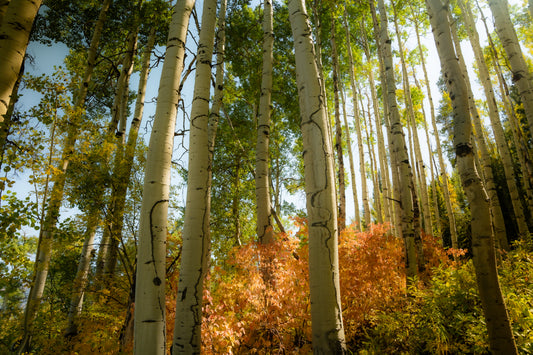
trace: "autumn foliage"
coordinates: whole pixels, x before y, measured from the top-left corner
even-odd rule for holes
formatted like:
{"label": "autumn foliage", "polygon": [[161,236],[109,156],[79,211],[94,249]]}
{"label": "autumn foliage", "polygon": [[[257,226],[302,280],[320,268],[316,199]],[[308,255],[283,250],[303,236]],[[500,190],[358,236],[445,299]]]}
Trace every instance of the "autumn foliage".
{"label": "autumn foliage", "polygon": [[[203,350],[207,353],[311,353],[311,330],[308,276],[307,226],[304,219],[295,219],[298,232],[279,236],[276,243],[266,246],[255,243],[234,248],[224,268],[218,266],[212,270],[208,278],[204,297]],[[393,308],[397,300],[405,294],[405,277],[403,259],[403,242],[391,234],[387,225],[374,225],[366,232],[356,232],[354,228],[349,228],[341,234],[339,241],[339,256],[342,305],[346,338],[348,344],[356,342],[362,327],[367,326],[373,314]],[[265,283],[264,271],[267,267],[271,278]],[[445,253],[433,251],[439,255],[446,257]],[[271,265],[265,266],[265,260],[269,260]],[[431,248],[441,248],[435,244]]]}

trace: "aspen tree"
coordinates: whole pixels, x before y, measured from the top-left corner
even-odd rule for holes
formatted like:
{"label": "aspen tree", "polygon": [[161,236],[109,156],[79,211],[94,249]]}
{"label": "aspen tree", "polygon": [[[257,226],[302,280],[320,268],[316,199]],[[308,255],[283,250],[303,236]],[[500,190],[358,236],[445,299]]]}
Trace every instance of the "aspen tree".
{"label": "aspen tree", "polygon": [[425,62],[425,57],[420,37],[419,23],[413,7],[409,5],[415,19],[414,24],[418,47],[420,54],[421,64],[422,66],[430,110],[431,122],[432,122],[433,134],[435,138],[440,171],[442,178],[442,187],[445,203],[447,213],[452,244],[452,248],[458,248],[458,240],[457,231],[453,206],[451,200],[448,182],[448,178],[441,145],[439,133],[436,122],[435,111],[433,100]]}
{"label": "aspen tree", "polygon": [[374,137],[372,125],[372,118],[370,106],[371,104],[367,94],[367,102],[368,106],[367,111],[367,122],[365,122],[365,131],[367,143],[367,147],[369,152],[370,160],[370,169],[372,177],[373,186],[374,194],[374,203],[376,215],[376,223],[383,224],[383,214],[381,204],[381,193],[379,187],[378,177],[377,162],[375,157],[375,153],[374,144],[370,137]]}
{"label": "aspen tree", "polygon": [[336,26],[335,27],[336,20],[332,13],[331,24],[331,38],[330,38],[332,49],[333,75],[334,105],[335,117],[334,121],[335,125],[335,142],[334,147],[337,154],[337,160],[338,194],[339,200],[338,215],[338,230],[340,232],[346,228],[346,196],[344,160],[343,156],[342,139],[342,127],[340,119],[339,84],[339,70],[338,55],[335,36]]}
{"label": "aspen tree", "polygon": [[400,29],[398,24],[397,11],[396,7],[393,4],[394,16],[394,22],[399,48],[400,60],[402,71],[402,80],[404,92],[405,102],[409,117],[409,121],[412,128],[413,145],[415,154],[411,156],[416,162],[416,166],[419,177],[419,183],[420,199],[422,208],[424,232],[431,234],[432,232],[432,222],[428,196],[426,171],[426,167],[421,154],[417,125],[411,94],[410,86],[403,45],[401,38]]}
{"label": "aspen tree", "polygon": [[[53,185],[45,217],[42,221],[39,235],[39,239],[34,266],[33,279],[25,310],[23,325],[23,338],[17,351],[19,353],[27,352],[31,346],[30,342],[34,330],[33,325],[43,294],[49,267],[52,249],[53,239],[59,215],[66,179],[66,174],[79,132],[78,124],[70,124],[67,133],[67,137],[63,144],[63,150],[58,171],[53,179]],[[101,7],[98,19],[95,26],[88,51],[87,62],[80,86],[74,96],[73,106],[75,110],[71,116],[72,123],[76,123],[84,109],[88,88],[96,63],[97,53],[108,10],[113,0],[105,0]]]}
{"label": "aspen tree", "polygon": [[512,74],[512,79],[518,89],[524,107],[525,113],[529,126],[530,132],[533,132],[533,86],[531,74],[529,70],[521,49],[517,36],[511,21],[509,13],[507,0],[489,0],[488,3],[492,12],[497,33],[501,43],[506,53]]}
{"label": "aspen tree", "polygon": [[[374,74],[372,70],[372,60],[368,43],[365,36],[363,36],[363,50],[364,50],[368,65],[367,66],[368,78],[370,86],[371,95],[377,134],[379,160],[381,175],[382,173],[383,197],[383,205],[385,212],[385,220],[391,222],[394,216],[392,202],[393,200],[391,192],[391,186],[386,154],[385,146],[382,128],[381,117],[374,78]],[[361,27],[364,28],[363,24]]]}
{"label": "aspen tree", "polygon": [[299,95],[305,176],[309,233],[309,256],[311,304],[311,315],[313,339],[313,352],[319,354],[342,354],[346,352],[339,287],[338,239],[333,151],[322,90],[320,83],[320,77],[313,46],[308,18],[303,0],[290,0],[288,4],[290,20],[294,40],[296,63],[296,70]]}
{"label": "aspen tree", "polygon": [[191,110],[186,208],[184,216],[182,256],[179,278],[172,354],[200,354],[201,348],[201,336],[203,281],[207,271],[209,239],[210,195],[210,179],[208,126],[212,55],[214,44],[217,0],[205,0],[203,6],[201,27],[198,48],[194,95]]}
{"label": "aspen tree", "polygon": [[[7,112],[11,98],[10,99],[22,65],[29,40],[30,33],[33,23],[41,4],[42,0],[11,0],[8,5],[3,5],[1,10],[5,10],[4,20],[0,23],[0,57],[2,61],[0,68],[0,123],[4,122],[4,116]],[[4,144],[4,142],[0,142],[0,146]]]}
{"label": "aspen tree", "polygon": [[183,0],[175,5],[169,30],[165,59],[162,70],[155,115],[147,156],[140,218],[137,263],[135,297],[136,303],[134,319],[134,354],[165,354],[165,267],[167,220],[171,162],[175,125],[179,95],[180,79],[184,63],[185,48],[189,19],[195,0]]}
{"label": "aspen tree", "polygon": [[[387,99],[389,128],[391,136],[392,154],[396,156],[399,188],[399,196],[401,203],[401,221],[402,235],[405,241],[406,251],[406,262],[407,278],[412,277],[417,275],[417,265],[415,247],[414,206],[414,194],[412,173],[406,146],[404,133],[402,127],[396,99],[395,79],[393,69],[391,43],[388,33],[387,26],[387,16],[385,6],[383,0],[378,0],[380,19],[381,19],[380,34],[380,41],[381,53],[384,65],[384,72],[386,84],[386,93]],[[370,6],[373,7],[373,1]]]}
{"label": "aspen tree", "polygon": [[[350,159],[350,171],[352,179],[352,187],[354,203],[355,215],[355,221],[357,225],[357,230],[363,230],[363,226],[361,224],[361,214],[359,211],[359,200],[357,196],[357,187],[355,183],[355,172],[352,148],[351,146],[350,135],[348,128],[347,120],[345,123],[347,132],[346,134],[348,145],[348,155]],[[354,63],[351,40],[350,37],[350,28],[348,25],[348,20],[346,12],[346,4],[345,2],[343,14],[344,28],[346,31],[346,47],[348,51],[348,56],[350,67],[350,83],[352,87],[352,99],[354,103],[357,103],[357,99],[354,98],[355,94],[355,82]],[[355,104],[354,106],[354,122],[355,122],[357,115],[355,111]],[[343,111],[345,106],[344,97],[343,95]],[[359,139],[358,141],[358,148],[359,146]],[[359,149],[359,155],[361,152]],[[345,114],[346,117],[346,111]]]}
{"label": "aspen tree", "polygon": [[261,243],[267,244],[273,242],[274,238],[272,224],[270,193],[269,160],[269,146],[270,126],[272,86],[273,45],[274,41],[273,26],[273,9],[271,0],[264,0],[263,23],[263,61],[260,104],[257,120],[256,167],[255,179],[257,219],[256,231],[258,239]]}
{"label": "aspen tree", "polygon": [[346,142],[348,153],[350,172],[351,181],[352,185],[352,191],[354,203],[356,229],[361,231],[361,222],[360,218],[358,196],[357,191],[353,153],[351,145],[350,131],[347,116],[345,98],[343,87],[341,82],[340,92],[340,96],[343,110],[343,115],[344,125],[346,129],[346,133],[345,134],[346,138]]}
{"label": "aspen tree", "polygon": [[427,5],[436,45],[449,94],[452,101],[454,134],[454,146],[456,154],[456,163],[467,198],[470,204],[471,216],[473,259],[478,287],[489,335],[490,351],[495,354],[518,354],[507,312],[500,288],[496,266],[493,237],[491,227],[491,219],[487,195],[474,165],[474,157],[471,140],[471,124],[469,116],[468,95],[466,84],[455,53],[447,15],[447,7],[442,4],[441,0],[427,0]]}
{"label": "aspen tree", "polygon": [[0,0],[0,27],[2,23],[5,15],[7,11],[9,4],[12,1],[10,0]]}

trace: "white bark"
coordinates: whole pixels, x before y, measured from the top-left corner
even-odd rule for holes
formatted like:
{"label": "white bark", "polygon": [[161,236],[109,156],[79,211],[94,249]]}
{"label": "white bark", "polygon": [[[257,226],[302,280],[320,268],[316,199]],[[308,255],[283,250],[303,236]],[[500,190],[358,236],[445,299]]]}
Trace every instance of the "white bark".
{"label": "white bark", "polygon": [[7,7],[3,20],[0,24],[0,56],[1,60],[0,71],[0,122],[3,122],[4,116],[7,112],[9,105],[13,89],[18,77],[24,58],[29,39],[31,28],[41,4],[42,0],[12,0]]}
{"label": "white bark", "polygon": [[270,194],[269,159],[269,147],[270,125],[271,108],[273,51],[274,36],[273,31],[273,9],[271,0],[265,0],[264,5],[263,28],[263,61],[261,91],[257,128],[255,189],[256,197],[257,219],[256,232],[259,241],[264,244],[271,243],[274,239],[272,224]]}
{"label": "white bark", "polygon": [[328,124],[325,104],[321,89],[320,78],[315,57],[308,18],[303,0],[290,0],[288,4],[295,49],[297,81],[299,94],[305,175],[309,232],[310,287],[311,295],[311,311],[314,354],[341,354],[346,352],[340,298],[338,254],[338,240],[335,183],[335,175],[332,144]]}
{"label": "white bark", "polygon": [[211,76],[211,65],[214,43],[217,0],[204,0],[202,16],[202,24],[198,47],[196,74],[193,101],[191,111],[187,195],[184,219],[182,257],[176,304],[176,313],[173,344],[172,349],[172,354],[200,354],[201,348],[201,334],[203,283],[207,268],[209,240],[210,192],[210,175],[208,129],[209,107]]}
{"label": "white bark", "polygon": [[171,163],[175,125],[179,95],[178,91],[185,53],[185,44],[190,14],[194,5],[194,0],[179,1],[175,6],[169,31],[166,54],[162,70],[157,104],[147,157],[140,219],[135,298],[134,354],[165,354],[165,269],[167,216]]}

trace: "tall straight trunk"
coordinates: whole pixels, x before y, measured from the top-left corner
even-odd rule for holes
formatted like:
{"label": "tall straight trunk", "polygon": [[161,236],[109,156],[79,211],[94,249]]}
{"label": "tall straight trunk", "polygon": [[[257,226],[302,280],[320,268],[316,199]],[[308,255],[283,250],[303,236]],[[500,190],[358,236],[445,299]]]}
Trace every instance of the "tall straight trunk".
{"label": "tall straight trunk", "polygon": [[[438,203],[437,196],[437,184],[435,176],[436,165],[434,169],[433,158],[434,154],[431,145],[432,138],[431,140],[427,122],[427,117],[426,112],[423,105],[421,105],[422,114],[424,118],[423,121],[424,128],[430,160],[430,175],[431,187],[433,191],[433,204],[432,202],[435,218],[431,220],[435,221],[435,222],[431,231],[433,234],[433,230],[436,232],[435,235],[441,237],[441,232],[442,228]],[[422,93],[422,88],[416,76],[416,72],[414,66],[412,66],[413,79],[418,90]],[[429,192],[428,194],[428,200],[429,198]]]}
{"label": "tall straight trunk", "polygon": [[[400,196],[400,183],[397,156],[391,153],[390,156],[390,161],[392,181],[391,198],[391,210],[393,214],[394,226],[398,226],[392,230],[395,236],[403,238],[402,231],[402,214]],[[380,36],[381,31],[377,16],[374,1],[369,2],[373,24],[375,42],[377,46],[380,80],[383,91],[387,93],[387,81],[385,71],[384,55],[383,54],[384,49],[382,48]],[[392,148],[394,143],[392,138],[391,125],[389,113],[388,95],[382,95],[384,115],[384,120],[387,139],[390,148]],[[370,58],[369,46],[364,36],[363,35],[363,40],[365,51],[365,55]],[[413,255],[412,249],[406,247],[406,261],[408,258],[408,250],[411,256]]]}
{"label": "tall straight trunk", "polygon": [[488,199],[480,178],[474,166],[474,157],[471,140],[471,124],[469,116],[468,95],[467,87],[455,53],[448,20],[447,7],[442,4],[441,0],[427,0],[427,5],[435,41],[441,62],[444,77],[452,103],[453,111],[454,135],[454,144],[456,155],[456,164],[471,210],[472,245],[473,259],[478,287],[489,335],[490,351],[495,354],[518,354],[505,304],[501,291],[498,278]]}
{"label": "tall straight trunk", "polygon": [[[500,118],[488,68],[484,59],[470,6],[466,7],[464,1],[460,1],[459,4],[463,11],[466,23],[468,35],[473,49],[475,58],[479,72],[479,78],[482,84],[489,110],[489,117],[500,156],[502,160],[507,185],[512,202],[515,219],[520,235],[523,237],[529,233],[521,201],[520,200],[511,154],[506,140]],[[495,187],[492,193],[487,185],[494,220],[495,236],[501,248],[508,250],[509,246],[502,214],[501,209]],[[467,69],[462,55],[459,53],[463,71]],[[455,39],[457,37],[454,30],[452,34]],[[483,134],[482,131],[477,134]],[[466,72],[465,76],[468,77]]]}
{"label": "tall straight trunk", "polygon": [[421,152],[416,119],[412,101],[408,73],[404,54],[404,50],[399,27],[398,22],[396,9],[393,4],[394,16],[394,23],[399,47],[400,61],[402,69],[403,86],[406,106],[408,111],[410,123],[412,128],[414,152],[416,154],[412,157],[416,162],[417,170],[419,174],[419,183],[420,199],[422,208],[424,232],[431,234],[432,232],[432,224],[431,213],[429,204],[427,182],[426,167],[423,160]]}
{"label": "tall straight trunk", "polygon": [[134,318],[134,354],[165,354],[165,266],[167,223],[171,162],[177,109],[180,96],[179,91],[181,75],[184,66],[185,46],[190,15],[194,5],[195,0],[183,0],[175,5],[169,30],[165,59],[162,70],[156,109],[147,157],[140,218],[135,297],[136,303]]}
{"label": "tall straight trunk", "polygon": [[[347,49],[349,57],[350,82],[352,93],[352,99],[354,114],[354,120],[356,132],[359,157],[359,167],[361,179],[361,190],[363,206],[363,211],[365,223],[365,226],[360,226],[362,231],[370,225],[370,209],[368,201],[368,194],[366,177],[364,165],[364,154],[360,121],[357,98],[357,90],[354,69],[355,64],[351,44],[349,26],[345,17],[345,28],[347,32]],[[355,212],[359,214],[359,211]]]}
{"label": "tall straight trunk", "polygon": [[257,129],[255,185],[257,217],[256,233],[259,241],[265,244],[273,242],[274,238],[271,211],[269,165],[269,144],[271,109],[273,51],[274,36],[273,31],[273,9],[271,0],[264,0],[263,25],[263,62],[260,103],[258,116]]}
{"label": "tall straight trunk", "polygon": [[[352,186],[353,195],[354,201],[355,217],[358,230],[362,230],[361,219],[360,215],[359,202],[358,200],[355,176],[355,171],[353,155],[349,130],[346,114],[345,107],[344,95],[342,95],[343,103],[343,109],[347,133],[346,133],[349,157],[350,161],[350,166]],[[343,14],[343,24],[345,28],[346,34],[346,44],[349,56],[350,78],[351,85],[352,89],[353,100],[354,104],[356,102],[355,93],[355,82],[354,63],[353,54],[351,46],[351,38],[347,17],[347,12],[345,4]],[[356,118],[355,109],[354,109],[354,115]]]}
{"label": "tall straight trunk", "polygon": [[319,79],[319,72],[316,61],[308,18],[303,0],[290,0],[288,5],[295,49],[297,80],[299,95],[305,176],[309,233],[309,256],[312,330],[313,336],[313,352],[319,354],[342,354],[346,352],[340,297],[338,253],[338,240],[335,186],[335,173],[333,157],[333,150],[325,106]]}
{"label": "tall straight trunk", "polygon": [[346,200],[345,173],[343,153],[342,142],[342,125],[340,120],[339,83],[339,70],[338,55],[335,37],[336,25],[335,27],[336,19],[332,16],[331,23],[331,41],[332,51],[333,73],[334,106],[335,114],[335,149],[337,157],[338,171],[337,170],[338,184],[338,196],[339,200],[338,215],[338,230],[340,232],[346,228]]}
{"label": "tall straight trunk", "polygon": [[[42,0],[12,0],[7,7],[3,6],[5,10],[4,20],[0,23],[0,58],[2,58],[2,65],[0,65],[0,123],[4,121],[4,116],[7,112],[11,98],[11,95],[16,82],[23,62],[33,23],[41,4]],[[0,142],[0,146],[4,144],[4,142]]]}
{"label": "tall straight trunk", "polygon": [[493,15],[495,27],[503,47],[506,52],[512,74],[512,78],[517,87],[524,107],[525,113],[529,126],[530,132],[533,132],[533,86],[531,73],[529,70],[520,46],[517,36],[510,18],[507,0],[489,0],[488,3]]}
{"label": "tall straight trunk", "polygon": [[[385,211],[385,220],[390,222],[394,219],[393,204],[392,192],[389,171],[387,163],[385,144],[383,135],[381,118],[378,100],[373,71],[372,70],[372,65],[369,65],[368,76],[370,87],[371,95],[377,134],[378,150],[380,166],[380,170],[382,175],[383,201],[383,207]],[[368,63],[370,64],[372,61],[370,50],[366,37],[363,36],[363,48]],[[379,61],[381,67],[381,60],[380,62]]]}
{"label": "tall straight trunk", "polygon": [[350,133],[347,116],[345,98],[343,87],[341,82],[340,90],[340,94],[343,111],[343,115],[344,125],[346,129],[345,133],[346,139],[346,144],[348,152],[350,174],[354,204],[356,229],[361,231],[361,222],[360,218],[358,196],[357,191],[353,153],[351,143]]}
{"label": "tall straight trunk", "polygon": [[[420,54],[421,61],[428,98],[430,109],[430,113],[433,131],[435,139],[440,170],[442,177],[442,186],[445,203],[449,224],[452,246],[454,248],[458,248],[458,240],[456,224],[448,183],[448,178],[440,140],[439,132],[437,127],[434,104],[431,92],[430,82],[428,76],[425,61],[425,57],[420,37],[418,20],[414,21],[418,47]],[[414,8],[410,5],[411,10],[414,16],[415,16]]]}
{"label": "tall straight trunk", "polygon": [[359,155],[359,169],[361,181],[362,191],[363,214],[365,223],[363,230],[369,228],[371,223],[371,213],[369,200],[368,193],[368,188],[366,175],[365,158],[364,153],[362,132],[361,123],[361,117],[364,116],[363,108],[359,109],[358,98],[360,94],[354,80],[351,84],[352,84],[353,105],[354,111],[354,120],[356,131],[357,140]]}
{"label": "tall straight trunk", "polygon": [[191,110],[187,194],[184,218],[182,256],[179,278],[172,354],[200,354],[201,348],[201,334],[202,312],[203,282],[207,270],[208,262],[210,201],[210,173],[208,127],[212,53],[214,46],[217,0],[204,0],[201,27],[198,47],[196,75],[193,100]]}
{"label": "tall straight trunk", "polygon": [[58,170],[53,179],[54,184],[51,193],[46,215],[41,224],[39,239],[34,266],[33,282],[28,296],[23,325],[23,339],[18,349],[18,353],[27,352],[30,348],[30,343],[33,331],[33,326],[44,290],[49,267],[54,234],[59,216],[59,212],[62,201],[67,171],[77,138],[79,134],[78,122],[81,118],[79,112],[83,112],[89,84],[96,64],[97,51],[111,0],[106,0],[102,5],[97,22],[95,26],[88,53],[87,62],[81,83],[74,97],[73,107],[77,110],[71,118],[74,124],[69,125],[66,139],[63,144],[63,151]]}
{"label": "tall straight trunk", "polygon": [[85,238],[81,253],[77,271],[72,288],[73,288],[68,315],[68,325],[64,335],[68,337],[78,334],[78,320],[82,310],[83,300],[87,284],[90,267],[91,256],[93,251],[96,232],[100,218],[98,211],[90,211],[87,216],[87,228],[85,234]]}
{"label": "tall straight trunk", "polygon": [[[383,0],[378,0],[380,19],[381,19],[380,36],[380,42],[381,52],[383,59],[386,83],[386,91],[388,110],[388,117],[390,124],[390,128],[392,148],[392,154],[396,156],[399,181],[399,194],[401,205],[402,235],[405,241],[406,253],[406,273],[408,278],[416,276],[417,272],[417,265],[415,247],[414,208],[414,190],[412,184],[413,180],[411,167],[408,156],[404,133],[401,124],[399,111],[397,105],[395,81],[393,69],[391,43],[388,33],[387,26],[387,16],[385,6]],[[372,1],[370,6],[374,7]]]}

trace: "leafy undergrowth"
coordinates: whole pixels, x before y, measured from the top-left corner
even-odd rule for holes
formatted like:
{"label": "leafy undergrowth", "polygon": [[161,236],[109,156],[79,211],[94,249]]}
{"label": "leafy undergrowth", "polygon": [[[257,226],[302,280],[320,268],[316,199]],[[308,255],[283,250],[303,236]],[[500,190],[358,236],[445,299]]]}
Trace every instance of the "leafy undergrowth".
{"label": "leafy undergrowth", "polygon": [[[365,232],[356,232],[352,226],[339,236],[339,257],[341,296],[345,333],[349,354],[427,354],[488,353],[488,339],[476,286],[472,263],[463,256],[464,251],[444,251],[436,238],[423,235],[426,270],[406,286],[403,259],[403,242],[391,234],[387,225],[375,225]],[[252,244],[235,247],[225,263],[213,268],[207,278],[205,286],[202,330],[203,354],[307,354],[312,353],[308,268],[307,229],[305,220],[298,219],[296,233],[278,236],[278,241],[267,246]],[[80,325],[81,333],[66,343],[63,333],[66,326],[63,307],[51,298],[45,301],[36,325],[40,330],[34,340],[36,353],[119,353],[119,338],[126,314],[128,287],[116,287],[109,295],[91,296],[92,300],[84,309]],[[520,353],[533,354],[533,255],[521,245],[516,245],[513,251],[503,257],[499,268],[501,285],[508,307],[516,340]],[[167,305],[167,350],[172,339],[176,290],[178,254],[169,257]],[[0,314],[0,353],[6,352],[17,336],[19,318]],[[131,339],[122,349],[131,353]],[[61,304],[69,305],[66,293]],[[454,255],[458,261],[451,261]]]}

